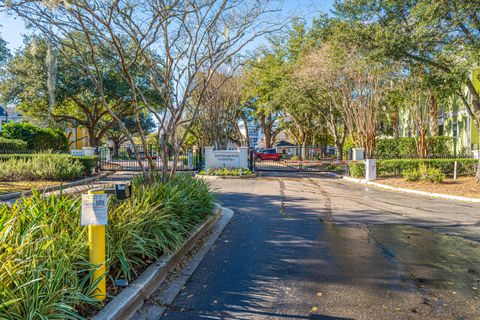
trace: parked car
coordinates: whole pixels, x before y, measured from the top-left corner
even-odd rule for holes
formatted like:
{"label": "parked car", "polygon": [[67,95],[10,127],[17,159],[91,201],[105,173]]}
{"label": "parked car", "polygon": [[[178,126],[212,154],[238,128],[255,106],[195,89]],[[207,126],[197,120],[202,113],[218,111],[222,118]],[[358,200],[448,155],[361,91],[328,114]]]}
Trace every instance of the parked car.
{"label": "parked car", "polygon": [[257,162],[265,160],[271,160],[278,161],[282,156],[282,154],[277,152],[275,149],[262,149],[255,152],[255,157],[254,157]]}

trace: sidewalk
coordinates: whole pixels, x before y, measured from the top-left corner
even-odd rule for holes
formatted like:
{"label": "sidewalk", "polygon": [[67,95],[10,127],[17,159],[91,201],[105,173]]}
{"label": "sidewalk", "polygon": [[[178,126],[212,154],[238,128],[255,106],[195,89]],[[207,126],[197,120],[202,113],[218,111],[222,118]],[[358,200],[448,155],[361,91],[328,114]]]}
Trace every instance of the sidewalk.
{"label": "sidewalk", "polygon": [[[107,185],[111,185],[124,183],[130,181],[135,175],[140,173],[138,172],[117,171],[105,176],[101,177],[97,180],[85,182],[86,183],[64,188],[59,190],[43,192],[46,197],[52,194],[52,193],[57,195],[61,193],[68,194],[81,193],[89,189],[101,187]],[[14,198],[2,201],[0,202],[12,204],[19,198],[23,195],[20,194]],[[38,190],[41,192],[43,190]]]}

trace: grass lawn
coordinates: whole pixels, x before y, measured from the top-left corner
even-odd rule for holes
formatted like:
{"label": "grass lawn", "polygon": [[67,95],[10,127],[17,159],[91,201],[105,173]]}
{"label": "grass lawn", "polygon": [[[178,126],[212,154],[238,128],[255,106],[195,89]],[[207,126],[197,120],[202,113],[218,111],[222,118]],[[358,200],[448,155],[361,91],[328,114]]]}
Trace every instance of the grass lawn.
{"label": "grass lawn", "polygon": [[460,177],[456,180],[450,179],[445,179],[443,183],[432,183],[424,181],[415,181],[417,182],[405,181],[400,178],[387,178],[377,179],[376,182],[400,188],[412,189],[429,192],[475,198],[480,198],[480,183],[476,183],[475,177]]}
{"label": "grass lawn", "polygon": [[20,181],[18,182],[0,182],[0,194],[4,194],[18,192],[26,191],[35,188],[39,190],[51,186],[58,185],[61,183],[57,181]]}

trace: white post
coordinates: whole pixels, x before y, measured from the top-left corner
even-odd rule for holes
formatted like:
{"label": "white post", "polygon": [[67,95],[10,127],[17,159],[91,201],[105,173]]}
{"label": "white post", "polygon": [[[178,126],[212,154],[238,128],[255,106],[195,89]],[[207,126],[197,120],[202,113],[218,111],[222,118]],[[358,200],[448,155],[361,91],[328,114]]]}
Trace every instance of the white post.
{"label": "white post", "polygon": [[248,147],[239,147],[239,167],[241,168],[248,169]]}
{"label": "white post", "polygon": [[193,153],[190,151],[188,151],[187,156],[187,166],[190,168],[194,167],[193,166]]}
{"label": "white post", "polygon": [[205,169],[209,169],[214,167],[214,155],[213,151],[214,147],[212,146],[206,146],[205,148],[204,146],[205,154]]}
{"label": "white post", "polygon": [[458,179],[457,178],[457,161],[455,161],[454,164],[454,180]]}
{"label": "white post", "polygon": [[472,152],[473,154],[473,158],[476,159],[480,159],[480,150],[473,150]]}
{"label": "white post", "polygon": [[365,162],[366,170],[365,172],[366,176],[366,180],[368,181],[372,181],[376,180],[376,159],[366,159],[366,164]]}

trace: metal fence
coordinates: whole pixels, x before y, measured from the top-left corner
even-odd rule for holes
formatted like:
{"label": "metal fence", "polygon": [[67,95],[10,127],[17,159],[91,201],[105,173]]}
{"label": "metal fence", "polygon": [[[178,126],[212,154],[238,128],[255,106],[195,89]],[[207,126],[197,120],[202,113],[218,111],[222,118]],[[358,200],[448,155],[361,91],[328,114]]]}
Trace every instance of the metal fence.
{"label": "metal fence", "polygon": [[276,148],[274,153],[268,154],[261,152],[250,151],[250,165],[253,170],[262,171],[295,172],[329,172],[342,173],[347,169],[347,165],[346,161],[338,159],[335,149],[328,149],[320,147],[301,147],[297,146],[283,148]]}
{"label": "metal fence", "polygon": [[108,171],[110,170],[139,171],[141,170],[140,161],[145,168],[150,168],[150,160],[152,161],[156,169],[160,170],[165,166],[171,169],[175,163],[177,171],[187,171],[198,170],[202,165],[203,160],[201,151],[195,151],[187,149],[182,149],[176,158],[170,149],[168,153],[168,159],[164,162],[160,155],[161,155],[160,151],[157,146],[149,145],[145,149],[141,146],[137,146],[139,153],[139,160],[138,160],[132,147],[122,147],[118,149],[104,147],[99,149],[100,169]]}

